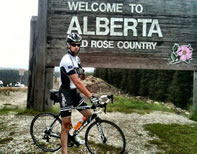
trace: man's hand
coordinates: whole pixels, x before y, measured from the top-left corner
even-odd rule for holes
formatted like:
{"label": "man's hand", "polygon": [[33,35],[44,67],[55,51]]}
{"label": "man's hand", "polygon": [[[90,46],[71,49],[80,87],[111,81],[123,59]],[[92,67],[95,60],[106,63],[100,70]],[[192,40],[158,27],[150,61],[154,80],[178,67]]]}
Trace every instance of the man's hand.
{"label": "man's hand", "polygon": [[79,75],[79,77],[81,80],[85,80],[86,79],[86,75],[87,74],[83,73]]}
{"label": "man's hand", "polygon": [[99,99],[97,97],[93,96],[90,98],[91,103],[96,107],[99,105]]}

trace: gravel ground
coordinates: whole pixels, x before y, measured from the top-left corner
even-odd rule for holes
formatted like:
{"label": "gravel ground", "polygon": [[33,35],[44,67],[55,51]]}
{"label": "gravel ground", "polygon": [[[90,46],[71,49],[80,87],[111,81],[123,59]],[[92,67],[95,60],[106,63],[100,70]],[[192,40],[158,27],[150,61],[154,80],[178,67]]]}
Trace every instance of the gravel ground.
{"label": "gravel ground", "polygon": [[[100,117],[115,122],[119,126],[120,126],[123,131],[125,135],[127,144],[126,149],[129,154],[153,153],[159,152],[156,146],[148,143],[155,138],[148,135],[148,132],[143,129],[143,125],[153,123],[157,123],[168,124],[172,123],[187,124],[192,123],[192,121],[187,119],[187,118],[182,116],[170,113],[159,112],[155,112],[148,114],[142,115],[134,113],[130,114],[125,114],[117,112],[113,112],[115,113],[100,114]],[[14,113],[6,116],[0,116],[0,139],[2,140],[4,139],[5,144],[0,144],[0,151],[3,153],[44,153],[40,149],[36,147],[33,143],[29,132],[30,128],[30,124],[33,117],[31,116],[16,116]],[[73,123],[81,117],[78,112],[73,112]],[[78,150],[81,151],[85,149],[85,147],[82,147]]]}
{"label": "gravel ground", "polygon": [[[108,113],[106,114],[102,113],[99,115],[102,119],[106,119],[111,121],[117,124],[123,131],[125,135],[127,144],[126,147],[127,153],[132,154],[147,154],[160,152],[156,145],[152,145],[148,142],[156,138],[156,137],[149,136],[148,132],[144,130],[143,125],[153,123],[169,124],[173,123],[184,124],[189,124],[194,122],[183,116],[175,114],[162,112],[153,112],[148,114],[142,115],[135,113],[129,114],[125,114],[117,112],[113,113]],[[30,126],[33,116],[19,116],[14,113],[10,113],[9,115],[4,115],[0,116],[0,154],[3,153],[45,153],[33,144],[30,134]],[[16,93],[11,93],[8,97],[4,96],[0,96],[0,106],[11,104],[11,105],[24,106],[26,102],[27,97],[25,92],[14,92]],[[81,118],[81,115],[77,111],[73,111],[72,120],[73,120],[73,124]],[[82,154],[88,153],[85,146],[80,146],[82,147],[76,150],[80,152],[71,152],[68,154],[84,153]],[[60,151],[56,152],[60,154]]]}

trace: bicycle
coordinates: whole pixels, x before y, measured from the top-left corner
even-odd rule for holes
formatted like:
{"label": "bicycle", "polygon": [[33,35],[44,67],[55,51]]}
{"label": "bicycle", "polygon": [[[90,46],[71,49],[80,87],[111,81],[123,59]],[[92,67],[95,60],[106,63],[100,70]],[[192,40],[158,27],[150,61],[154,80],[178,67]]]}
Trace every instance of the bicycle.
{"label": "bicycle", "polygon": [[[85,133],[85,144],[88,150],[91,154],[104,153],[110,152],[111,153],[122,154],[125,152],[126,142],[124,134],[122,130],[114,123],[110,121],[106,120],[102,120],[97,114],[101,111],[97,111],[98,108],[103,109],[106,114],[106,107],[109,102],[113,103],[113,95],[103,95],[99,97],[100,104],[96,107],[93,104],[92,106],[76,107],[72,107],[72,109],[91,109],[94,111],[92,116],[83,123],[81,127],[73,132],[73,135],[68,134],[68,147],[71,147],[75,145],[78,147],[80,145],[75,141],[74,137],[80,133],[84,128],[88,126]],[[47,112],[45,113],[40,113],[34,117],[31,123],[30,129],[30,133],[34,143],[45,152],[54,152],[60,149],[61,147],[60,139],[61,125],[60,113],[57,115]],[[50,90],[50,99],[55,103],[59,102],[58,90]]]}

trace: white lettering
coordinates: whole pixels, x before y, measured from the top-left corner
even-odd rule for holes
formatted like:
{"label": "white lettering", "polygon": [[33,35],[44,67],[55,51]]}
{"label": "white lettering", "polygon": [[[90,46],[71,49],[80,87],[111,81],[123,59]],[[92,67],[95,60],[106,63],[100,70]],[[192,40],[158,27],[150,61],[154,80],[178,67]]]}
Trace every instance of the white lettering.
{"label": "white lettering", "polygon": [[[137,36],[137,28],[136,30],[137,24],[137,20],[132,18],[125,18],[124,21],[124,36],[128,36],[128,31],[129,29],[132,30],[133,34],[133,36]],[[130,21],[133,25],[131,26],[129,26]]]}
{"label": "white lettering", "polygon": [[118,3],[117,5],[116,12],[121,13],[123,12],[122,7],[123,9],[123,4],[122,3]]}
{"label": "white lettering", "polygon": [[140,4],[129,4],[129,5],[131,8],[131,13],[135,13],[134,12],[138,13],[142,13],[143,11],[143,6]]}
{"label": "white lettering", "polygon": [[143,6],[141,4],[137,4],[135,8],[137,8],[134,10],[138,13],[142,13],[143,11]]}
{"label": "white lettering", "polygon": [[151,50],[155,50],[156,48],[157,42],[136,42],[122,41],[118,41],[117,44],[117,48],[122,49],[137,49],[146,50],[150,49]]}
{"label": "white lettering", "polygon": [[81,11],[92,12],[90,11],[96,12],[100,11],[101,12],[115,12],[119,13],[123,12],[122,7],[123,9],[123,4],[121,3],[100,3],[94,2],[90,4],[88,3],[90,2],[74,2],[68,1],[68,6],[69,10],[74,11]]}
{"label": "white lettering", "polygon": [[82,2],[78,3],[79,5],[79,11],[84,11],[86,8],[86,4],[85,6],[86,2]]}
{"label": "white lettering", "polygon": [[94,48],[98,47],[96,45],[96,41],[95,40],[91,40],[91,48],[96,47]]}
{"label": "white lettering", "polygon": [[113,36],[122,36],[123,34],[123,32],[115,32],[115,29],[119,29],[117,28],[121,29],[122,27],[122,25],[116,25],[115,22],[123,22],[123,18],[111,18],[110,31],[110,35]]}
{"label": "white lettering", "polygon": [[78,7],[78,1],[77,3],[68,1],[69,10],[75,10],[76,11]]}
{"label": "white lettering", "polygon": [[92,2],[91,9],[93,12],[97,12],[98,10],[98,3],[94,2],[93,4]]}
{"label": "white lettering", "polygon": [[82,40],[81,45],[81,47],[88,47],[88,41],[86,40]]}
{"label": "white lettering", "polygon": [[[109,19],[104,17],[97,17],[96,20],[96,35],[108,35],[109,33]],[[104,31],[101,31],[101,29],[104,29]],[[103,23],[104,24],[101,23],[102,21]]]}
{"label": "white lettering", "polygon": [[131,13],[134,13],[134,6],[135,8],[136,4],[129,4],[129,5],[131,8]]}
{"label": "white lettering", "polygon": [[84,22],[83,27],[83,34],[86,35],[95,35],[95,32],[93,31],[88,31],[88,20],[87,16],[84,16],[83,19],[83,24]]}
{"label": "white lettering", "polygon": [[[153,19],[153,21],[150,28],[148,35],[148,37],[152,37],[153,32],[154,33],[157,33],[159,37],[163,37],[163,35],[161,31],[159,23],[157,19]],[[153,28],[157,27],[156,28],[156,29]]]}
{"label": "white lettering", "polygon": [[[106,17],[96,17],[96,23],[95,27],[91,25],[91,30],[89,30],[90,21],[89,21],[87,16],[84,16],[82,21],[83,27],[80,26],[79,20],[77,16],[72,16],[70,24],[67,33],[72,33],[70,32],[75,31],[80,34],[87,35],[98,35],[105,36],[109,35],[110,36],[131,36],[129,35],[136,37],[140,35],[143,37],[152,37],[153,33],[158,35],[158,37],[163,37],[163,36],[159,23],[160,22],[156,19],[144,19],[124,18],[110,18],[110,19]],[[150,24],[150,28],[149,29],[148,24]],[[95,22],[91,20],[91,23]],[[141,23],[143,24],[138,24]]]}
{"label": "white lettering", "polygon": [[107,8],[108,7],[104,4],[106,3],[102,3],[99,5],[99,9],[101,12],[105,12]]}
{"label": "white lettering", "polygon": [[[79,23],[78,18],[77,16],[73,16],[70,23],[67,33],[68,34],[72,32],[73,31],[77,31],[78,34],[82,34],[81,28]],[[76,25],[75,27],[73,26]]]}
{"label": "white lettering", "polygon": [[152,21],[152,19],[138,19],[138,22],[142,22],[143,24],[142,30],[143,28],[142,32],[142,36],[145,37],[146,37],[147,33],[147,23],[151,23]]}
{"label": "white lettering", "polygon": [[97,40],[91,40],[91,47],[94,48],[92,47],[97,48],[114,48],[114,41],[110,41],[104,40],[105,41],[100,40],[96,41]]}

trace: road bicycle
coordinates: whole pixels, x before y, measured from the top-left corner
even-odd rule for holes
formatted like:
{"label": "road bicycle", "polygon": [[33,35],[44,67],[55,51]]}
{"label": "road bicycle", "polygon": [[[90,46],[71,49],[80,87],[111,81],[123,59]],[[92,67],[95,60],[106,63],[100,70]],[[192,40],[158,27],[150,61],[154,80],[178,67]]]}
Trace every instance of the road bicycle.
{"label": "road bicycle", "polygon": [[[93,109],[93,114],[90,118],[85,121],[79,129],[74,131],[72,135],[68,134],[68,147],[71,147],[75,145],[79,148],[79,143],[74,140],[75,136],[79,134],[83,129],[87,127],[85,134],[83,139],[85,140],[85,145],[91,154],[108,153],[122,154],[125,152],[126,142],[124,134],[122,130],[114,123],[110,121],[106,120],[102,120],[97,114],[104,108],[104,112],[106,113],[106,108],[108,103],[113,103],[113,95],[103,95],[99,97],[99,104],[96,108],[94,105],[89,106],[77,107],[72,107],[71,109]],[[60,136],[61,130],[61,118],[60,113],[57,115],[51,113],[45,112],[47,113],[40,113],[34,117],[31,123],[30,129],[30,133],[34,143],[45,152],[55,152],[61,148]],[[50,90],[50,99],[55,103],[59,102],[59,94],[58,90]]]}

